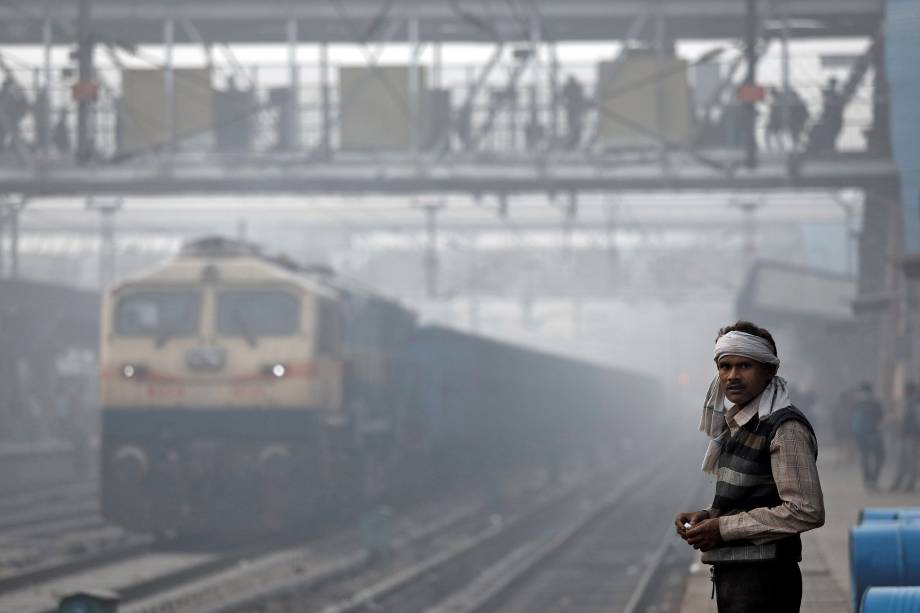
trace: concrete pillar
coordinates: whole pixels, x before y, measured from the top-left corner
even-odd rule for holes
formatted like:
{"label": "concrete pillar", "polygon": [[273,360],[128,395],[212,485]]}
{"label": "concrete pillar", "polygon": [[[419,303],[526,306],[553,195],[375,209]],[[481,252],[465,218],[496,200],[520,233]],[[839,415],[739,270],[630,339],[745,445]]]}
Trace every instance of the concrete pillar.
{"label": "concrete pillar", "polygon": [[901,211],[898,187],[894,185],[887,189],[866,190],[862,231],[859,244],[859,273],[857,281],[857,298],[854,304],[854,313],[856,321],[856,356],[850,368],[854,385],[862,381],[873,383],[880,397],[890,406],[893,398],[896,371],[903,360],[898,354],[899,328],[903,327],[899,322],[903,313],[899,292],[903,281],[900,263],[902,258]]}

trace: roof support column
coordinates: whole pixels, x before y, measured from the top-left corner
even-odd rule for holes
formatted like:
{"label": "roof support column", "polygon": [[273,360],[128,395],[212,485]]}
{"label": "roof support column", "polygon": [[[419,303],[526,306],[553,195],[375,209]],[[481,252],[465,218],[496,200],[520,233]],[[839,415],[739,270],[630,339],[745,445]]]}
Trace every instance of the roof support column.
{"label": "roof support column", "polygon": [[[789,42],[790,37],[789,14],[789,6],[790,0],[781,0],[780,7],[782,24],[781,47],[781,77],[783,93],[781,110],[782,128],[782,133],[784,136],[780,141],[784,151],[788,151],[788,147],[786,137],[791,134],[790,129],[790,108],[791,96]],[[794,148],[796,143],[792,142],[791,147]]]}
{"label": "roof support column", "polygon": [[53,42],[53,33],[51,17],[51,2],[45,2],[45,16],[42,23],[43,57],[41,89],[43,104],[36,112],[41,114],[40,120],[45,129],[38,135],[40,139],[39,146],[42,158],[48,159],[49,146],[52,121],[51,112],[51,100],[52,62],[51,53]]}
{"label": "roof support column", "polygon": [[[90,31],[91,19],[91,0],[80,0],[79,5],[77,43],[78,83],[84,86],[94,81],[93,51],[94,47],[94,34]],[[92,115],[93,111],[93,99],[86,95],[81,95],[78,100],[77,109],[77,136],[76,159],[78,166],[88,163],[94,155],[94,141]]]}
{"label": "roof support column", "polygon": [[550,106],[549,113],[549,136],[548,140],[550,149],[554,148],[558,142],[559,132],[559,114],[560,110],[559,81],[559,64],[556,45],[555,41],[550,41],[549,46],[550,64],[548,74],[549,102]]}
{"label": "roof support column", "polygon": [[531,134],[531,138],[525,138],[526,147],[533,152],[532,146],[542,140],[542,136],[535,136],[542,132],[542,123],[540,115],[540,103],[539,88],[543,80],[544,66],[541,55],[542,45],[542,24],[538,13],[533,10],[530,20],[530,44],[533,56],[532,75],[530,87],[528,120],[526,124],[525,136],[528,130]]}
{"label": "roof support column", "polygon": [[166,17],[163,23],[164,65],[163,75],[164,107],[164,121],[168,142],[168,148],[174,152],[177,147],[176,103],[175,80],[173,58],[175,31],[175,20],[171,17]]}
{"label": "roof support column", "polygon": [[329,159],[331,154],[331,140],[330,133],[331,127],[330,104],[329,61],[328,46],[327,41],[323,40],[319,46],[319,72],[321,107],[321,126],[320,151],[323,159]]}
{"label": "roof support column", "polygon": [[418,156],[420,151],[421,135],[421,128],[422,124],[420,115],[422,111],[421,98],[423,94],[421,90],[420,59],[421,48],[420,43],[420,26],[418,16],[413,14],[408,18],[408,40],[410,51],[408,80],[409,100],[409,114],[410,150],[413,156]]}
{"label": "roof support column", "polygon": [[286,114],[287,122],[285,128],[287,132],[287,143],[291,151],[295,151],[300,148],[299,93],[300,82],[299,75],[298,56],[299,30],[297,17],[290,17],[287,21],[286,27],[287,41],[287,52],[289,79],[289,89],[287,103],[290,111]]}
{"label": "roof support column", "polygon": [[[657,77],[655,81],[656,95],[656,124],[658,133],[663,137],[658,139],[658,148],[659,162],[664,170],[669,166],[668,147],[665,136],[669,134],[668,123],[668,117],[664,79]],[[673,48],[668,44],[667,24],[664,14],[664,3],[660,0],[656,5],[655,24],[655,36],[656,70],[660,72],[665,71],[666,61],[673,56]]]}
{"label": "roof support column", "polygon": [[[757,54],[757,11],[756,0],[746,0],[746,19],[745,52],[747,67],[745,85],[749,87],[756,85],[756,71],[758,59]],[[755,168],[757,164],[756,119],[756,108],[753,102],[745,102],[743,108],[744,113],[745,141],[745,165],[749,168]]]}

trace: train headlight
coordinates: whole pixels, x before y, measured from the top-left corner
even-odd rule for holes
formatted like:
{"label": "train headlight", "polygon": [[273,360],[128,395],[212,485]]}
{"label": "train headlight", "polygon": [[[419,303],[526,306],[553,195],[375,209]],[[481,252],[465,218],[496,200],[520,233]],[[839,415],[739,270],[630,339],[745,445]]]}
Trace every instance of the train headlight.
{"label": "train headlight", "polygon": [[263,374],[276,378],[283,378],[287,373],[287,368],[284,364],[280,363],[276,363],[263,367]]}
{"label": "train headlight", "polygon": [[121,373],[124,378],[131,379],[143,377],[146,373],[146,368],[141,365],[127,363],[121,366]]}

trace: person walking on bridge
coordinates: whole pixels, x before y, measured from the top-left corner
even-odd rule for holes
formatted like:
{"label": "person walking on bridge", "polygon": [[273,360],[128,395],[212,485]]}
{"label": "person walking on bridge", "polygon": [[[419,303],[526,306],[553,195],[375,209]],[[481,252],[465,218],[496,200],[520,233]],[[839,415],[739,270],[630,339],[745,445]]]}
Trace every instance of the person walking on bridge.
{"label": "person walking on bridge", "polygon": [[716,490],[712,505],[708,509],[678,513],[675,522],[677,533],[693,548],[702,551],[702,561],[710,566],[719,613],[798,613],[802,596],[802,581],[799,567],[802,545],[799,534],[824,524],[824,502],[816,466],[817,444],[814,430],[806,417],[789,401],[786,381],[776,374],[780,363],[775,342],[768,331],[749,322],[740,321],[719,331],[714,354],[717,372],[705,400],[700,428],[711,439],[703,461],[703,471],[716,476]]}

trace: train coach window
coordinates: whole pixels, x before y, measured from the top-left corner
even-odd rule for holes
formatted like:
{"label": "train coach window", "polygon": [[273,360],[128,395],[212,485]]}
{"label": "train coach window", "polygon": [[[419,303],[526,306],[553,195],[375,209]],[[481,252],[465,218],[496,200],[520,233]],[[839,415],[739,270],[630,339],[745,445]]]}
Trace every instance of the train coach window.
{"label": "train coach window", "polygon": [[219,334],[227,336],[239,336],[250,338],[261,336],[277,336],[292,335],[299,330],[300,302],[297,297],[285,291],[273,290],[225,290],[219,292],[217,298],[217,329]]}
{"label": "train coach window", "polygon": [[114,329],[116,334],[127,336],[148,336],[154,337],[189,336],[198,332],[201,296],[198,292],[184,291],[142,291],[127,295],[120,299],[116,305],[114,317]]}

